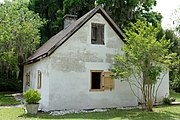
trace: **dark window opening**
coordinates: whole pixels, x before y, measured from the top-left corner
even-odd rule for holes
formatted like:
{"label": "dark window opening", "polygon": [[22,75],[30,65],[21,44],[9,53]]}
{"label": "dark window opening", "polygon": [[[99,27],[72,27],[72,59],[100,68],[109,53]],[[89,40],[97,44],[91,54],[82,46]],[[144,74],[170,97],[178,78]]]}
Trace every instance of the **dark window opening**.
{"label": "dark window opening", "polygon": [[91,29],[92,27],[91,32],[91,43],[94,44],[102,44],[103,46],[104,42],[104,26],[105,25],[101,24],[92,23],[92,25]]}
{"label": "dark window opening", "polygon": [[94,72],[90,73],[92,74],[92,88],[90,89],[101,89],[101,72]]}

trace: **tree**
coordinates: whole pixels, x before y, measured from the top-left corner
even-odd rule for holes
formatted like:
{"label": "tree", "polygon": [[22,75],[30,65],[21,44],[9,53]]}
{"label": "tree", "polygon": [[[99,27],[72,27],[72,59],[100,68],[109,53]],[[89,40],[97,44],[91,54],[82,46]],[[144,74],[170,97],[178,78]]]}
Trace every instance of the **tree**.
{"label": "tree", "polygon": [[5,1],[4,3],[0,4],[0,65],[1,69],[0,74],[1,72],[1,77],[6,77],[2,79],[16,79],[16,75],[19,70],[20,67],[21,69],[22,64],[28,56],[29,55],[34,51],[39,43],[40,39],[39,33],[39,29],[42,25],[43,23],[38,15],[28,9],[28,1],[24,0],[15,0],[11,2],[9,1]]}
{"label": "tree", "polygon": [[[173,50],[176,50],[178,54],[177,61],[178,63],[174,70],[172,71],[173,75],[172,79],[173,77],[174,79],[172,80],[175,80],[171,83],[174,83],[176,90],[176,91],[180,92],[180,88],[179,90],[180,86],[180,46],[179,48],[180,44],[180,38],[176,43],[175,45],[177,46],[176,49]],[[179,8],[175,10],[172,16],[173,23],[175,27],[174,33],[178,36],[179,36],[180,32],[180,13],[179,15],[180,11],[180,8]],[[174,46],[173,48],[175,48]]]}
{"label": "tree", "polygon": [[159,27],[154,27],[150,24],[146,22],[143,22],[138,20],[135,24],[130,23],[131,27],[127,29],[125,29],[125,34],[126,34],[125,38],[127,42],[124,45],[122,49],[124,51],[124,55],[122,56],[117,54],[115,57],[115,62],[112,67],[111,71],[114,73],[114,77],[122,79],[128,82],[131,88],[133,86],[137,88],[141,91],[142,96],[142,100],[140,96],[139,96],[133,91],[134,95],[138,98],[139,101],[144,103],[146,107],[147,110],[152,111],[152,108],[155,101],[156,95],[158,88],[156,90],[155,86],[158,80],[163,80],[163,78],[159,78],[160,74],[163,73],[165,74],[172,62],[172,58],[177,54],[173,53],[169,54],[170,42],[170,40],[165,40],[163,36],[162,39],[158,40],[156,38],[159,31]]}
{"label": "tree", "polygon": [[150,22],[154,25],[156,25],[161,22],[162,17],[159,13],[155,12],[151,12],[152,7],[156,5],[156,0],[104,0],[54,0],[30,0],[29,8],[37,13],[39,13],[40,17],[47,20],[47,24],[44,25],[41,29],[41,38],[40,45],[44,44],[45,42],[62,29],[63,29],[63,18],[65,14],[71,14],[75,15],[79,18],[88,12],[96,6],[94,5],[99,5],[103,4],[106,11],[120,28],[123,29],[128,26],[130,22],[136,22],[136,19],[139,19]]}
{"label": "tree", "polygon": [[94,8],[95,5],[94,4],[95,0],[57,0],[30,0],[29,8],[34,11],[34,12],[39,13],[40,17],[46,20],[47,20],[47,22],[41,29],[41,38],[40,45],[44,44],[50,38],[61,30],[63,29],[63,18],[65,14],[70,14],[77,15],[78,17],[78,18],[82,16],[89,11]]}
{"label": "tree", "polygon": [[99,4],[103,4],[106,11],[112,18],[118,26],[122,29],[123,29],[129,26],[130,21],[131,22],[135,23],[137,19],[140,19],[142,21],[147,21],[151,23],[153,23],[153,25],[156,25],[161,22],[162,17],[160,13],[154,12],[151,11],[153,6],[157,5],[156,4],[156,0],[96,0],[96,3]]}
{"label": "tree", "polygon": [[175,30],[177,31],[175,32],[179,34],[180,32],[180,8],[177,9],[176,8],[171,17],[173,21],[172,20]]}
{"label": "tree", "polygon": [[95,1],[97,0],[64,0],[64,10],[65,14],[73,14],[78,16],[78,18],[82,16],[88,12],[95,7]]}
{"label": "tree", "polygon": [[63,26],[62,22],[63,22],[64,11],[63,10],[63,0],[30,0],[29,5],[29,9],[35,11],[33,12],[38,13],[41,18],[46,20],[46,24],[43,25],[40,30],[41,36],[40,46],[41,45],[42,45],[49,39],[54,35],[59,32],[62,28]]}
{"label": "tree", "polygon": [[175,31],[171,30],[165,30],[165,37],[168,41],[168,38],[171,42],[172,43],[170,48],[169,51],[170,52],[172,53],[175,52],[177,53],[176,61],[176,65],[175,63],[172,67],[171,65],[171,70],[169,74],[170,74],[170,81],[171,89],[175,90],[176,92],[180,92],[180,39],[175,33]]}

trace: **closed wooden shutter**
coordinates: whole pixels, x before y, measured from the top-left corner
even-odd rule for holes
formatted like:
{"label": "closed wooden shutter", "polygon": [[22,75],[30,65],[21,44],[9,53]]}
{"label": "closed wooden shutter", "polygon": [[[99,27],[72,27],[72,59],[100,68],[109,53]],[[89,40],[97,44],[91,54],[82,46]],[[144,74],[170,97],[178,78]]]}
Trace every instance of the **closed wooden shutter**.
{"label": "closed wooden shutter", "polygon": [[110,90],[114,89],[114,79],[111,77],[112,73],[113,72],[103,72],[103,88],[106,90],[110,89]]}
{"label": "closed wooden shutter", "polygon": [[26,85],[29,86],[30,86],[30,72],[28,73],[26,73]]}
{"label": "closed wooden shutter", "polygon": [[97,28],[96,24],[92,24],[91,36],[91,40],[92,44],[95,44],[97,41]]}
{"label": "closed wooden shutter", "polygon": [[100,24],[97,24],[97,31],[98,29],[97,34],[97,43],[100,44],[104,44],[104,25]]}

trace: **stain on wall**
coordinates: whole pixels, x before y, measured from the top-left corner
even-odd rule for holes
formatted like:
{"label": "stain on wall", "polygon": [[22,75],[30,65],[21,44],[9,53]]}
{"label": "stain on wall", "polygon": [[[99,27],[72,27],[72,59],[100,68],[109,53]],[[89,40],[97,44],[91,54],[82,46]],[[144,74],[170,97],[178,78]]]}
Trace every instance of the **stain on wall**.
{"label": "stain on wall", "polygon": [[106,54],[106,60],[104,60],[108,63],[112,64],[114,59],[114,54]]}
{"label": "stain on wall", "polygon": [[72,71],[77,72],[84,72],[86,70],[85,67],[85,62],[103,62],[103,59],[99,57],[98,56],[98,55],[94,53],[94,54],[90,52],[71,52],[67,54],[60,54],[57,56],[53,56],[52,61],[52,68],[58,70],[60,70],[64,72],[68,72]]}

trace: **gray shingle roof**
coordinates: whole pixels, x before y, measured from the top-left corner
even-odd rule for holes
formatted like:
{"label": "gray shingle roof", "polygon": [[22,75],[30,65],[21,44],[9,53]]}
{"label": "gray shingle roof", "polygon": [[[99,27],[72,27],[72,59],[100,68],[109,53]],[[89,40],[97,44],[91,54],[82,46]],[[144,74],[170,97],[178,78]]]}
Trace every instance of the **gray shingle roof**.
{"label": "gray shingle roof", "polygon": [[124,35],[119,28],[109,16],[104,10],[104,9],[99,6],[95,8],[90,11],[73,23],[68,27],[65,29],[64,29],[52,37],[43,45],[30,56],[25,63],[26,64],[32,63],[41,59],[45,57],[50,55],[51,54],[60,46],[80,28],[89,20],[97,13],[100,13],[106,20],[109,24],[119,36],[123,41],[124,37]]}

